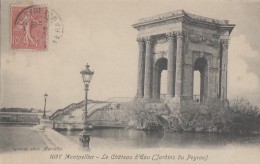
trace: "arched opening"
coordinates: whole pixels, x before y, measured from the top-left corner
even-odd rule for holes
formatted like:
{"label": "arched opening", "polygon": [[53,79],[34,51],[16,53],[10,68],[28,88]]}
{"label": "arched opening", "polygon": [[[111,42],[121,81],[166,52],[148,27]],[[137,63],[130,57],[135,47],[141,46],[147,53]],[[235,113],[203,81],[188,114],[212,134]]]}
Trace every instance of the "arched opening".
{"label": "arched opening", "polygon": [[200,101],[200,73],[197,69],[195,72],[194,70],[193,85],[193,94],[194,100],[199,101]]}
{"label": "arched opening", "polygon": [[206,99],[207,95],[207,62],[205,58],[197,58],[194,63],[193,82],[193,95],[194,95],[193,99],[197,101],[201,102]]}
{"label": "arched opening", "polygon": [[167,88],[167,59],[165,58],[161,58],[155,63],[154,67],[154,71],[153,78],[154,76],[153,85],[153,98],[157,99],[161,98],[163,99],[165,97]]}
{"label": "arched opening", "polygon": [[160,97],[163,98],[166,96],[167,90],[167,70],[162,70],[161,75],[160,91]]}

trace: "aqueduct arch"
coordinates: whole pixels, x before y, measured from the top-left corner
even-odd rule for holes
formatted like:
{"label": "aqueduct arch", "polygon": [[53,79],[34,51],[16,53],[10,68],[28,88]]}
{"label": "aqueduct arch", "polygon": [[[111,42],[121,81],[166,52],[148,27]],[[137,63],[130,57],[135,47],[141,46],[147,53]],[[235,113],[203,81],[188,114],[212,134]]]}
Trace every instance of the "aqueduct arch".
{"label": "aqueduct arch", "polygon": [[235,25],[226,20],[218,20],[195,15],[181,10],[151,17],[140,19],[137,23],[132,26],[139,31],[137,39],[139,46],[138,82],[137,91],[137,97],[147,99],[160,98],[160,79],[161,71],[167,69],[167,96],[166,101],[171,100],[181,101],[183,99],[193,99],[193,82],[194,71],[198,70],[201,75],[201,84],[200,99],[203,100],[211,98],[227,99],[227,80],[228,42],[230,34]]}

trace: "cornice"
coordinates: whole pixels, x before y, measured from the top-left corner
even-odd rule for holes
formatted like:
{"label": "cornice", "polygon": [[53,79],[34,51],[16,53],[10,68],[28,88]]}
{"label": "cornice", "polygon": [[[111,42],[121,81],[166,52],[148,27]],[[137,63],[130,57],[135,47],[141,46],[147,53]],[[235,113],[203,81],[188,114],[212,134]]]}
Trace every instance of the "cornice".
{"label": "cornice", "polygon": [[176,20],[182,22],[186,21],[192,23],[193,23],[210,26],[214,27],[218,27],[226,29],[230,32],[232,31],[232,29],[236,26],[233,24],[229,24],[229,21],[227,20],[221,20],[209,18],[193,14],[188,13],[183,10],[178,10],[176,11],[170,12],[154,16],[140,19],[139,20],[138,22],[132,25],[135,28],[139,30],[140,28],[140,27],[149,25],[154,24],[158,24],[161,22],[163,22],[171,20]]}

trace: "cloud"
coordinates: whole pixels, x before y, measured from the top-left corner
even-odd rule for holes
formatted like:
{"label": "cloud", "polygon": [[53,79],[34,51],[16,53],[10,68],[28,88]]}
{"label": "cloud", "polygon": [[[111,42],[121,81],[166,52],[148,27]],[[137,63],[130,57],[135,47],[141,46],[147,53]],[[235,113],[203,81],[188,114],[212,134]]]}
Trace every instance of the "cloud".
{"label": "cloud", "polygon": [[238,35],[240,36],[236,36],[232,37],[231,42],[229,47],[228,72],[228,96],[231,100],[232,99],[239,96],[240,97],[245,97],[249,99],[251,101],[256,104],[259,104],[260,95],[259,86],[259,77],[248,69],[249,67],[247,61],[246,63],[247,58],[251,60],[258,57],[259,53],[254,50],[253,50],[248,41],[244,35]]}

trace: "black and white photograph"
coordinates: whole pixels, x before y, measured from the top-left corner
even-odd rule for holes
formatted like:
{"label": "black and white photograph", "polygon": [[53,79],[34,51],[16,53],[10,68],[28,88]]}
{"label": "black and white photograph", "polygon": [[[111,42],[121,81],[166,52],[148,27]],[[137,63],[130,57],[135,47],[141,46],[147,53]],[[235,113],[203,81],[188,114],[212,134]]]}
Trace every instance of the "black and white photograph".
{"label": "black and white photograph", "polygon": [[260,1],[255,0],[104,0],[1,0],[1,16],[0,97],[0,164],[20,164],[31,163],[35,164],[134,163],[164,164],[168,163],[203,164],[259,164],[260,160],[260,21]]}

